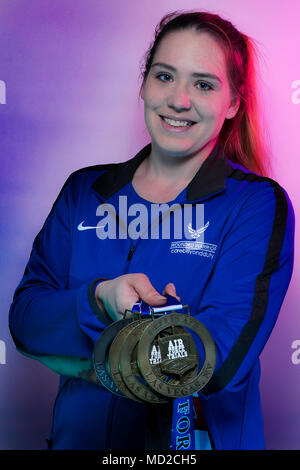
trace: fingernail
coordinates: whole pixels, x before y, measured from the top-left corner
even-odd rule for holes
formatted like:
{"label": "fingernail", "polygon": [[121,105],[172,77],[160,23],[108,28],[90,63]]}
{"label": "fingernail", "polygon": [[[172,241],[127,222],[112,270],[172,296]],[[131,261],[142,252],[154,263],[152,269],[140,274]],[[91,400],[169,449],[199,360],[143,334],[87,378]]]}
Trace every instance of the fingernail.
{"label": "fingernail", "polygon": [[166,297],[164,296],[159,295],[161,294],[155,294],[155,297],[158,299],[166,300]]}

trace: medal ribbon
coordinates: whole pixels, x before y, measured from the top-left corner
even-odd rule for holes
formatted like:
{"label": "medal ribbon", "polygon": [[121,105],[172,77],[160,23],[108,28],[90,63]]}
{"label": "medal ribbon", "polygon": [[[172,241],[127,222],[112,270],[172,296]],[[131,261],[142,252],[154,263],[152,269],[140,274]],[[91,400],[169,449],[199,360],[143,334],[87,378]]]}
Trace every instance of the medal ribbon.
{"label": "medal ribbon", "polygon": [[167,294],[163,295],[167,298],[167,303],[162,307],[154,307],[149,305],[143,301],[142,300],[138,302],[132,307],[131,311],[139,314],[146,317],[154,315],[155,316],[161,316],[165,314],[165,312],[179,310],[183,308],[183,306],[179,301],[178,303],[177,299]]}
{"label": "medal ribbon", "polygon": [[[193,400],[193,396],[181,397],[183,398],[174,399],[173,404],[171,439],[170,449],[175,450],[195,450],[194,414]],[[153,307],[142,301],[138,302],[133,306],[132,311],[146,317],[153,316],[161,316],[167,314],[164,312],[169,312],[179,310],[183,308],[183,305],[175,298],[165,293],[168,302],[162,307]]]}
{"label": "medal ribbon", "polygon": [[182,397],[183,398],[174,399],[173,406],[172,427],[171,436],[171,440],[170,449],[175,450],[195,450],[194,414],[193,399],[192,396]]}

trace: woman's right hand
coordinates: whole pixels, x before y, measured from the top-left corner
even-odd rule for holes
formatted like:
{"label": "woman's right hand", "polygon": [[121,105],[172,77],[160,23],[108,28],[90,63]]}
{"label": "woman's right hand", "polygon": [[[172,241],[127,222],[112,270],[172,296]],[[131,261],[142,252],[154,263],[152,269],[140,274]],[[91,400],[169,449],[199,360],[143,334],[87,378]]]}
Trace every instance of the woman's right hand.
{"label": "woman's right hand", "polygon": [[[133,273],[122,275],[114,279],[101,282],[97,287],[95,293],[96,300],[98,305],[101,310],[105,309],[107,313],[113,321],[117,321],[121,319],[126,309],[131,310],[134,304],[141,300],[152,306],[163,306],[166,302],[166,297],[162,296],[152,285],[147,275],[140,273]],[[175,286],[171,283],[168,283],[163,292],[175,296],[176,296]]]}

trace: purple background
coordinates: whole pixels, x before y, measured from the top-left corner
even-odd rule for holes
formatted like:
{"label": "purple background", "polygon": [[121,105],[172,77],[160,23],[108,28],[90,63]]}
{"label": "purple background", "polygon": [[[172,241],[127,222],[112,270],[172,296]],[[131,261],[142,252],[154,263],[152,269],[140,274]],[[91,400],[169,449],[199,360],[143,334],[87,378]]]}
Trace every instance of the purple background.
{"label": "purple background", "polygon": [[[36,361],[28,359],[17,353],[8,330],[8,312],[13,293],[24,271],[34,237],[39,230],[67,176],[78,168],[99,163],[124,161],[133,156],[150,139],[144,123],[142,102],[138,100],[140,63],[153,35],[154,27],[165,13],[178,9],[205,9],[227,17],[242,31],[257,40],[261,54],[261,95],[266,105],[265,115],[272,152],[273,176],[288,192],[294,206],[296,219],[299,213],[300,191],[298,180],[299,161],[300,85],[299,46],[300,34],[300,4],[298,0],[275,2],[271,0],[209,0],[205,1],[173,0],[42,0],[0,0],[0,78],[6,85],[6,94],[2,90],[0,109],[1,186],[0,264],[1,294],[0,340],[5,342],[6,358],[0,357],[0,449],[45,449],[45,438],[49,436],[52,410],[58,383],[58,376]],[[296,226],[296,250],[294,274],[276,326],[262,356],[262,378],[261,387],[268,449],[300,449],[299,365],[292,363],[292,341],[300,339],[300,321],[299,317],[300,293],[298,288],[299,270]]]}

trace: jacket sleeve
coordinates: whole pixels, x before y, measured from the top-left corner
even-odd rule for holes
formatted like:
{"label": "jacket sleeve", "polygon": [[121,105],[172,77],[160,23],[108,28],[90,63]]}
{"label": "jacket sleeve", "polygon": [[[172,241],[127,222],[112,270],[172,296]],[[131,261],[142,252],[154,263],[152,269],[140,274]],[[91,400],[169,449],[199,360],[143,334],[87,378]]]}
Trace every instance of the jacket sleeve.
{"label": "jacket sleeve", "polygon": [[72,246],[72,216],[74,212],[76,203],[75,198],[70,195],[73,175],[71,175],[62,188],[41,230],[36,237],[33,244],[31,254],[22,279],[15,292],[9,314],[9,323],[10,331],[18,351],[27,356],[37,359],[55,371],[63,375],[77,375],[79,370],[86,370],[90,368],[90,360],[93,348],[93,342],[80,325],[80,318],[88,319],[93,325],[94,330],[100,334],[106,325],[105,320],[101,321],[101,311],[96,318],[97,306],[91,304],[91,286],[96,286],[92,279],[75,289],[69,289],[69,269]]}
{"label": "jacket sleeve", "polygon": [[223,240],[214,270],[199,304],[199,310],[196,316],[209,330],[215,341],[217,353],[217,359],[215,371],[210,381],[200,392],[200,396],[204,399],[225,388],[234,391],[244,386],[248,375],[265,345],[274,326],[289,285],[293,269],[294,247],[294,213],[292,205],[285,191],[277,183],[270,180],[271,184],[263,185],[262,189],[251,195],[243,205]]}

